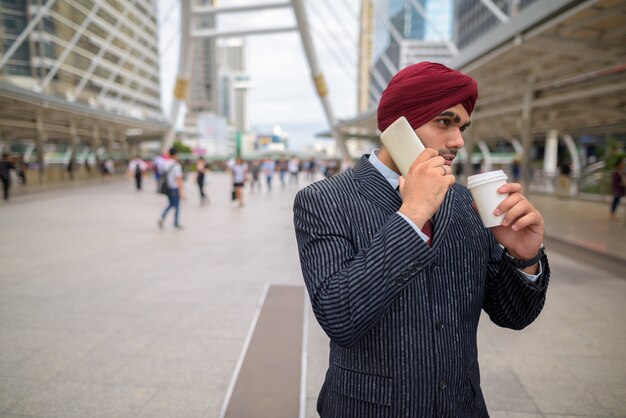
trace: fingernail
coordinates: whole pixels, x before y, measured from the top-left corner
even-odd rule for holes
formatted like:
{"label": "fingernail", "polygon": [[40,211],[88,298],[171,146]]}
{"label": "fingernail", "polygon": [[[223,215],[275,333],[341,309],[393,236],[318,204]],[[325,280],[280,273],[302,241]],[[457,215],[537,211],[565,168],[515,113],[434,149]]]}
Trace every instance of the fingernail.
{"label": "fingernail", "polygon": [[494,212],[495,217],[496,216],[498,216],[502,213],[500,209],[498,208],[496,208]]}
{"label": "fingernail", "polygon": [[498,190],[500,192],[505,192],[506,189],[505,186],[501,186]]}
{"label": "fingernail", "polygon": [[518,226],[517,225],[513,225],[515,226],[512,226],[512,230],[517,231],[518,230]]}

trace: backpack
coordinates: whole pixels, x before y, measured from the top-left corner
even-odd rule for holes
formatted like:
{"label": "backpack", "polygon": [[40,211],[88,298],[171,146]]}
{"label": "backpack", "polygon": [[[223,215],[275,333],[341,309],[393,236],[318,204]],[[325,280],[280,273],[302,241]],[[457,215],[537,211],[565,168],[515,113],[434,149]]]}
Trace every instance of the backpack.
{"label": "backpack", "polygon": [[135,167],[135,176],[141,176],[142,172],[141,167],[141,165],[139,161],[137,161]]}
{"label": "backpack", "polygon": [[174,165],[173,165],[160,177],[159,182],[158,189],[158,193],[168,195],[169,191],[168,182],[167,183],[168,176],[170,172],[174,167]]}

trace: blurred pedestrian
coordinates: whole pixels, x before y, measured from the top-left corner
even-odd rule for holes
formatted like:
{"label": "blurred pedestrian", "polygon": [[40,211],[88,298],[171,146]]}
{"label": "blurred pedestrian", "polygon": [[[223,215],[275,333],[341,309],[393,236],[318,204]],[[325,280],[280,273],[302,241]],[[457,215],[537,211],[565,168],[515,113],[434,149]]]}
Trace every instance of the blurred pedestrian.
{"label": "blurred pedestrian", "polygon": [[3,187],[3,193],[4,201],[7,202],[9,201],[10,190],[11,184],[11,176],[10,171],[15,170],[15,166],[11,160],[9,153],[3,153],[0,162],[0,179],[2,183]]}
{"label": "blurred pedestrian", "polygon": [[297,185],[298,183],[298,177],[300,169],[300,163],[299,159],[295,156],[294,156],[289,160],[288,165],[288,170],[290,174],[290,184],[294,184]]}
{"label": "blurred pedestrian", "polygon": [[266,158],[262,166],[262,170],[266,177],[266,180],[268,188],[268,192],[271,192],[272,188],[272,184],[273,176],[276,170],[276,166],[275,161],[270,158]]}
{"label": "blurred pedestrian", "polygon": [[238,202],[238,207],[243,207],[243,188],[248,176],[248,166],[239,155],[235,160],[234,164],[230,166],[232,176],[233,188],[235,192],[235,197]]}
{"label": "blurred pedestrian", "polygon": [[250,189],[251,193],[254,193],[255,187],[259,193],[261,190],[260,181],[261,163],[257,158],[251,162],[250,169],[251,178]]}
{"label": "blurred pedestrian", "polygon": [[136,189],[138,191],[140,191],[142,187],[142,183],[143,173],[146,169],[146,165],[144,161],[138,156],[130,161],[128,168],[128,174],[129,178],[134,178]]}
{"label": "blurred pedestrian", "polygon": [[307,169],[308,175],[308,180],[312,182],[315,181],[315,176],[318,169],[318,166],[315,157],[310,157],[309,162],[308,171]]}
{"label": "blurred pedestrian", "polygon": [[205,183],[207,168],[207,164],[203,156],[200,156],[196,163],[196,182],[199,190],[201,205],[204,204],[205,200],[209,203],[209,200],[204,191],[204,187]]}
{"label": "blurred pedestrian", "polygon": [[571,185],[571,177],[570,179],[571,171],[571,166],[569,162],[564,160],[561,160],[558,165],[559,170],[559,174],[557,190],[557,195],[562,198],[569,197],[570,193]]}
{"label": "blurred pedestrian", "polygon": [[512,171],[512,179],[515,183],[519,182],[520,177],[521,173],[521,167],[520,162],[518,158],[517,158],[513,160],[511,169]]}
{"label": "blurred pedestrian", "polygon": [[281,183],[281,187],[284,188],[286,184],[286,182],[285,177],[288,170],[288,163],[284,157],[283,157],[281,158],[280,158],[277,164],[277,168],[279,173],[279,178]]}
{"label": "blurred pedestrian", "polygon": [[114,171],[114,164],[113,160],[109,157],[103,163],[103,174],[106,178],[110,178],[113,175]]}
{"label": "blurred pedestrian", "polygon": [[617,161],[611,177],[611,183],[613,199],[612,201],[610,215],[610,220],[615,221],[619,221],[619,217],[617,215],[617,209],[619,205],[621,198],[625,196],[626,190],[626,180],[625,163],[625,159],[622,157]]}
{"label": "blurred pedestrian", "polygon": [[174,227],[178,229],[183,229],[183,228],[179,221],[180,204],[180,200],[185,199],[183,177],[182,167],[179,161],[176,148],[172,147],[169,151],[169,159],[164,162],[162,175],[166,177],[168,191],[167,195],[168,199],[168,205],[163,212],[158,222],[159,228],[163,227],[166,216],[170,209],[174,209]]}
{"label": "blurred pedestrian", "polygon": [[28,164],[24,161],[23,157],[18,158],[17,170],[16,168],[17,175],[22,186],[27,184],[27,174]]}
{"label": "blurred pedestrian", "polygon": [[66,165],[66,170],[68,174],[70,180],[74,180],[74,172],[75,162],[73,157],[71,158],[70,158]]}

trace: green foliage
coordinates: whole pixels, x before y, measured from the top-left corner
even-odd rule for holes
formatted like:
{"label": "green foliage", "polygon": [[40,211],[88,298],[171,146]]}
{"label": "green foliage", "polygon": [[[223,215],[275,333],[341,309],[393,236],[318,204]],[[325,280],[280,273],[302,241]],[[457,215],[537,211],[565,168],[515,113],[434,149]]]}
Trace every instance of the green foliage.
{"label": "green foliage", "polygon": [[608,171],[613,171],[616,165],[620,158],[626,158],[626,153],[617,153],[608,157],[606,161],[606,165],[605,170]]}
{"label": "green foliage", "polygon": [[179,141],[175,141],[173,145],[173,146],[177,151],[179,154],[188,153],[192,153],[192,151],[191,147],[188,146]]}

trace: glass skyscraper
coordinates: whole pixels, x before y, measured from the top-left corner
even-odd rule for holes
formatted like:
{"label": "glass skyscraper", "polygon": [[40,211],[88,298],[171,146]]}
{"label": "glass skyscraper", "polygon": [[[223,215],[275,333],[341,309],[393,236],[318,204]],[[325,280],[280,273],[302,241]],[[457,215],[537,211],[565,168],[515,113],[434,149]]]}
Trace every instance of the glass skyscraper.
{"label": "glass skyscraper", "polygon": [[370,86],[369,107],[376,106],[379,94],[383,91],[394,72],[411,64],[423,61],[432,61],[445,63],[452,55],[448,45],[451,38],[452,16],[452,0],[378,0],[373,2],[375,6],[374,18],[373,55],[373,61],[370,73]]}

